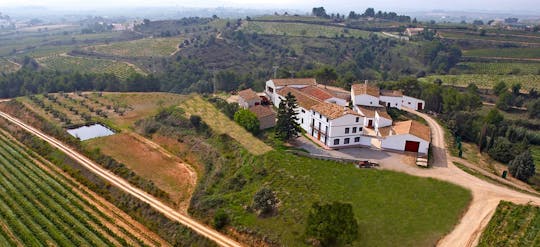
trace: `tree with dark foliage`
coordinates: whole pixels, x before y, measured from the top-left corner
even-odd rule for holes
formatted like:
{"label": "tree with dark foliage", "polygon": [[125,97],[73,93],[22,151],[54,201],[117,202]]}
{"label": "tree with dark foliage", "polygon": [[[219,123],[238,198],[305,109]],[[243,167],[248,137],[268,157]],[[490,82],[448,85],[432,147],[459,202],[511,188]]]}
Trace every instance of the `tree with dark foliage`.
{"label": "tree with dark foliage", "polygon": [[275,136],[279,139],[285,141],[289,140],[298,136],[301,131],[301,129],[297,121],[298,121],[296,109],[298,107],[295,96],[289,92],[286,96],[285,99],[280,102],[278,110],[276,127],[275,128]]}
{"label": "tree with dark foliage", "polygon": [[509,168],[510,173],[516,178],[526,182],[529,178],[535,174],[535,165],[533,159],[529,150],[526,150],[521,154],[515,157],[515,159],[510,162],[508,166]]}
{"label": "tree with dark foliage", "polygon": [[353,243],[352,242],[358,237],[358,224],[355,218],[352,206],[350,203],[334,202],[330,204],[324,204],[314,203],[308,215],[306,231],[306,236],[320,243],[321,246],[333,246]]}

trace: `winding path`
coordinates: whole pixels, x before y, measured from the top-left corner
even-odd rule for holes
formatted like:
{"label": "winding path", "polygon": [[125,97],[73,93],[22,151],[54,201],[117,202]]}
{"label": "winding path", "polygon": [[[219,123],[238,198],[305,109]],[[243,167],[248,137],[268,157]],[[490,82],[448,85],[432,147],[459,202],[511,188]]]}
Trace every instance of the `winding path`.
{"label": "winding path", "polygon": [[[186,215],[182,214],[171,208],[152,196],[132,185],[128,182],[102,167],[86,157],[78,153],[66,145],[17,119],[5,113],[0,111],[0,117],[2,117],[32,134],[47,142],[51,145],[65,153],[69,156],[92,172],[106,180],[113,185],[121,189],[142,201],[147,203],[155,209],[171,219],[176,221],[189,228],[201,235],[213,241],[220,246],[233,247],[243,246],[234,240],[222,234]],[[7,101],[7,100],[0,100],[0,102]]]}
{"label": "winding path", "polygon": [[465,172],[460,169],[453,164],[445,145],[444,130],[433,118],[425,114],[404,108],[404,110],[417,115],[428,121],[432,133],[433,163],[433,168],[429,169],[419,169],[415,167],[404,167],[401,171],[417,176],[430,177],[450,182],[461,186],[468,189],[472,192],[473,198],[467,210],[456,227],[447,235],[438,242],[437,246],[447,247],[466,246],[477,246],[480,235],[494,213],[498,203],[502,200],[509,201],[514,203],[523,204],[529,203],[540,206],[540,197],[535,196],[516,191],[505,187],[487,182]]}

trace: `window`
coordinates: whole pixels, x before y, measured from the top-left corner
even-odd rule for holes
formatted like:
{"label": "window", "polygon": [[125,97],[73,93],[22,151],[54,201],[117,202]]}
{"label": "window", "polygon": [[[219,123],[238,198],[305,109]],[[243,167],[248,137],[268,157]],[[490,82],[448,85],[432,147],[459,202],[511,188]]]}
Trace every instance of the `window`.
{"label": "window", "polygon": [[348,134],[350,130],[350,128],[345,128],[345,134]]}
{"label": "window", "polygon": [[304,113],[305,113],[305,110],[302,109],[301,112]]}
{"label": "window", "polygon": [[372,101],[370,101],[370,106],[372,103]]}
{"label": "window", "polygon": [[328,122],[328,118],[326,118],[326,122]]}
{"label": "window", "polygon": [[359,122],[359,117],[356,117],[356,122]]}
{"label": "window", "polygon": [[354,143],[355,141],[356,143],[360,141],[360,137],[355,137],[354,139]]}
{"label": "window", "polygon": [[304,119],[302,117],[301,121],[302,125],[304,123]]}
{"label": "window", "polygon": [[334,139],[334,145],[339,145],[340,141],[339,139]]}
{"label": "window", "polygon": [[345,138],[344,140],[344,144],[349,144],[350,140],[350,138]]}
{"label": "window", "polygon": [[267,87],[268,91],[271,93],[275,92],[274,91],[272,87]]}
{"label": "window", "polygon": [[359,130],[357,131],[361,132],[362,131],[362,127],[359,127]]}
{"label": "window", "polygon": [[356,133],[357,131],[357,127],[353,127],[352,129],[352,133]]}

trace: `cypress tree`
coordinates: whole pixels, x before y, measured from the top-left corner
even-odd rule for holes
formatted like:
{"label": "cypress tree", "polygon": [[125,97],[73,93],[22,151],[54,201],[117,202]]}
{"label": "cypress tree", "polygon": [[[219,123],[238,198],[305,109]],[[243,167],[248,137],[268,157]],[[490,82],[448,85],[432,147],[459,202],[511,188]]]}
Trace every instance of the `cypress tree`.
{"label": "cypress tree", "polygon": [[294,95],[289,92],[286,96],[284,100],[281,101],[278,108],[277,121],[275,129],[275,133],[276,137],[280,139],[285,141],[297,137],[301,129],[300,125],[297,123],[298,119],[296,109],[298,107],[296,99]]}

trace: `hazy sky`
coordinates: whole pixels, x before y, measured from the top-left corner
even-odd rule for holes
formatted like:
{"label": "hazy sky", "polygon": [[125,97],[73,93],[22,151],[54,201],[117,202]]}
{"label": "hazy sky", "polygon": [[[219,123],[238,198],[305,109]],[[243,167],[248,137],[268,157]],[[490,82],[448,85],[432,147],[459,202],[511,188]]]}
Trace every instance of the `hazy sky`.
{"label": "hazy sky", "polygon": [[447,10],[470,10],[493,11],[511,12],[516,11],[531,11],[540,12],[540,0],[534,0],[436,0],[379,0],[375,1],[371,0],[335,0],[331,1],[317,0],[303,0],[299,1],[289,0],[232,0],[228,1],[222,0],[118,0],[0,0],[0,7],[25,6],[44,6],[48,7],[72,9],[82,8],[86,9],[97,8],[125,6],[133,7],[144,6],[166,6],[189,7],[228,7],[251,8],[293,9],[308,10],[315,6],[324,6],[328,11],[333,12],[339,11],[343,13],[350,10],[362,10],[368,7],[374,7],[377,9],[403,11],[440,9]]}

